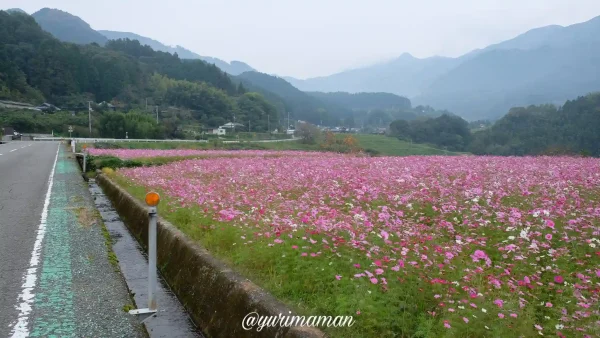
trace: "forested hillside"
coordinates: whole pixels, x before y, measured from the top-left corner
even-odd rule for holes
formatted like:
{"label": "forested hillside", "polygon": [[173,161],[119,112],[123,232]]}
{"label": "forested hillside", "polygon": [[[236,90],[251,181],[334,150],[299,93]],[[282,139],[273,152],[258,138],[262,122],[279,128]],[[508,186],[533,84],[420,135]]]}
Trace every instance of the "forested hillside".
{"label": "forested hillside", "polygon": [[337,105],[348,109],[355,110],[389,109],[400,110],[407,110],[411,109],[411,101],[407,98],[388,93],[355,93],[355,94],[344,92],[330,92],[326,93],[320,92],[308,92],[307,94],[322,101]]}
{"label": "forested hillside", "polygon": [[568,101],[561,107],[550,104],[513,108],[503,117],[490,126],[474,132],[470,131],[468,123],[460,117],[445,114],[440,117],[410,120],[400,119],[392,122],[389,127],[389,134],[400,139],[420,143],[427,143],[451,150],[466,151],[480,155],[545,155],[583,155],[600,156],[600,92]]}
{"label": "forested hillside", "polygon": [[125,39],[138,40],[143,45],[147,45],[156,51],[160,51],[178,55],[182,59],[199,59],[211,64],[215,65],[225,72],[232,75],[237,75],[247,71],[253,71],[254,69],[245,63],[240,61],[235,61],[227,62],[217,58],[202,56],[187,49],[181,46],[171,47],[153,39],[135,34],[135,33],[101,30],[97,31],[111,40]]}
{"label": "forested hillside", "polygon": [[351,110],[332,103],[323,101],[299,90],[283,79],[281,78],[257,72],[246,72],[235,77],[247,88],[273,93],[274,95],[265,94],[268,99],[272,100],[276,105],[278,101],[283,105],[285,112],[289,112],[296,119],[304,120],[316,124],[335,125],[345,118],[351,115]]}
{"label": "forested hillside", "polygon": [[105,48],[95,45],[79,45],[61,42],[42,30],[31,16],[0,11],[0,98],[37,104],[47,101],[62,107],[87,106],[87,101],[98,102],[107,101],[125,109],[143,107],[147,101],[165,108],[171,106],[187,109],[191,114],[176,114],[165,126],[164,136],[173,136],[181,125],[198,123],[208,127],[214,127],[232,120],[235,115],[238,122],[247,123],[251,121],[253,131],[266,131],[267,120],[278,121],[277,110],[258,93],[246,93],[245,88],[236,86],[227,75],[215,66],[200,60],[182,60],[168,53],[154,51],[146,46],[141,46],[138,41],[118,40],[109,42]]}
{"label": "forested hillside", "polygon": [[600,92],[568,101],[560,109],[553,105],[530,106],[525,108],[514,108],[490,128],[474,133],[474,139],[470,147],[471,151],[478,154],[516,155],[559,154],[584,154],[596,156],[600,156]]}

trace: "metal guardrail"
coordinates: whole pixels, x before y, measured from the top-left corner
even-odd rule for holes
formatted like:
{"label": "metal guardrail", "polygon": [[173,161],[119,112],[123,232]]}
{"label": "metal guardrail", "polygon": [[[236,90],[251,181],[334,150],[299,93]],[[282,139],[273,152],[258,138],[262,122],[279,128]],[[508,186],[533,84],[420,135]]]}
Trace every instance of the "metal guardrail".
{"label": "metal guardrail", "polygon": [[[34,137],[33,140],[36,141],[57,141],[74,140],[79,143],[105,143],[128,142],[148,142],[152,143],[161,142],[178,142],[199,143],[203,143],[210,142],[207,140],[180,140],[158,139],[121,139],[99,138],[79,138],[57,137]],[[299,138],[294,138],[290,139],[264,140],[250,140],[246,141],[234,140],[223,140],[222,143],[240,143],[244,142],[259,143],[280,142],[293,141],[299,140]]]}

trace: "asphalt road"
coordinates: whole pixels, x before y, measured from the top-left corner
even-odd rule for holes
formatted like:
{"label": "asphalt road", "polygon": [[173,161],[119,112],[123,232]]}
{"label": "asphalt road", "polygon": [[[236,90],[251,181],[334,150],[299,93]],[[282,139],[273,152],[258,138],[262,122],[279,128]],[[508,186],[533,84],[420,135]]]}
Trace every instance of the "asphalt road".
{"label": "asphalt road", "polygon": [[0,337],[9,337],[9,325],[17,318],[18,312],[15,306],[22,288],[24,274],[29,266],[46,194],[49,176],[53,166],[57,152],[58,142],[45,142],[41,143],[27,142],[13,142],[0,145]]}
{"label": "asphalt road", "polygon": [[135,317],[128,314],[122,309],[131,305],[131,299],[125,282],[115,262],[111,261],[100,221],[91,195],[72,154],[57,142],[18,142],[0,145],[0,337],[146,337],[142,326]]}

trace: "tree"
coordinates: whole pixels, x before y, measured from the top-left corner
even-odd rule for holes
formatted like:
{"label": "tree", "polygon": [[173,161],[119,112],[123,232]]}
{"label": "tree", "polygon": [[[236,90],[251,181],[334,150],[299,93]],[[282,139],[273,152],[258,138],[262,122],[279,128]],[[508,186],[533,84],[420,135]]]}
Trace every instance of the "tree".
{"label": "tree", "polygon": [[301,138],[302,143],[309,144],[315,144],[317,140],[320,136],[320,131],[315,125],[308,123],[301,123],[298,127],[295,132],[296,136]]}

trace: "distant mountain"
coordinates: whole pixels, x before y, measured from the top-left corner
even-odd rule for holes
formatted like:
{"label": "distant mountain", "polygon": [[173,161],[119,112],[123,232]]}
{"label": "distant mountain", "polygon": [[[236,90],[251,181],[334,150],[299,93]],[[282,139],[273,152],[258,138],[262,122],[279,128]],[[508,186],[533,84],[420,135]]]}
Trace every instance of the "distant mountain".
{"label": "distant mountain", "polygon": [[458,66],[440,77],[426,89],[413,101],[451,110],[468,119],[497,118],[512,107],[546,103],[561,105],[568,99],[600,90],[600,33],[600,16],[585,23],[566,27],[553,26],[528,32],[514,39],[487,48],[472,55]]}
{"label": "distant mountain", "polygon": [[150,38],[138,35],[138,34],[127,32],[122,32],[103,30],[97,31],[102,34],[110,40],[125,39],[138,40],[141,44],[150,46],[153,50],[167,52],[173,54],[177,53],[181,59],[200,59],[212,64],[214,64],[222,70],[231,75],[237,75],[247,71],[254,71],[254,69],[245,63],[238,61],[233,61],[230,63],[217,58],[202,56],[191,51],[181,46],[172,47]]}
{"label": "distant mountain", "polygon": [[423,59],[416,58],[406,52],[401,56],[389,62],[343,72],[324,77],[320,77],[303,80],[288,78],[292,84],[302,90],[309,91],[333,92],[342,91],[353,93],[364,92],[387,92],[409,97],[415,96],[432,83],[435,79],[460,63],[457,59],[441,57],[434,57]]}
{"label": "distant mountain", "polygon": [[352,110],[364,110],[366,111],[378,109],[409,110],[411,109],[411,101],[404,97],[389,93],[357,93],[337,92],[333,93],[313,92],[308,92],[308,95],[312,96],[322,101],[337,105]]}
{"label": "distant mountain", "polygon": [[326,102],[310,95],[296,88],[282,78],[258,72],[246,72],[234,77],[250,90],[260,92],[269,100],[277,106],[283,106],[285,112],[290,112],[293,118],[307,121],[315,124],[336,125],[340,120],[350,115],[351,110],[330,102]]}
{"label": "distant mountain", "polygon": [[29,15],[28,13],[21,9],[17,8],[10,8],[12,9],[7,9],[6,12],[13,13],[19,13]]}
{"label": "distant mountain", "polygon": [[31,15],[42,28],[44,30],[50,33],[59,40],[79,44],[85,44],[96,43],[103,46],[108,40],[105,36],[92,29],[89,24],[88,24],[80,18],[69,13],[56,9],[44,8]]}
{"label": "distant mountain", "polygon": [[167,52],[172,54],[177,53],[181,59],[198,59],[201,57],[199,55],[180,46],[173,47],[167,46],[156,40],[133,33],[127,32],[122,32],[103,30],[97,31],[110,40],[124,39],[137,40],[143,45],[149,45],[153,50],[158,51]]}
{"label": "distant mountain", "polygon": [[[43,29],[48,32],[61,41],[82,44],[96,43],[103,46],[108,40],[125,39],[137,40],[157,51],[167,52],[173,54],[177,53],[181,59],[200,59],[212,64],[214,64],[222,70],[232,75],[237,75],[247,71],[255,71],[252,67],[240,61],[233,61],[230,63],[217,58],[202,56],[191,51],[181,46],[170,47],[156,40],[133,33],[104,30],[95,31],[82,19],[69,13],[56,9],[45,8],[31,15]],[[19,9],[8,10],[11,11],[20,11],[26,13]]]}
{"label": "distant mountain", "polygon": [[562,105],[568,98],[600,90],[600,16],[586,22],[564,27],[554,25],[531,30],[512,39],[471,52],[457,58],[432,57],[420,60],[406,53],[394,60],[376,65],[334,74],[330,76],[301,80],[286,78],[301,90],[331,92],[339,91],[358,92],[387,92],[410,97],[417,104],[430,105],[440,109],[447,109],[469,119],[497,118],[513,106],[551,102]]}

